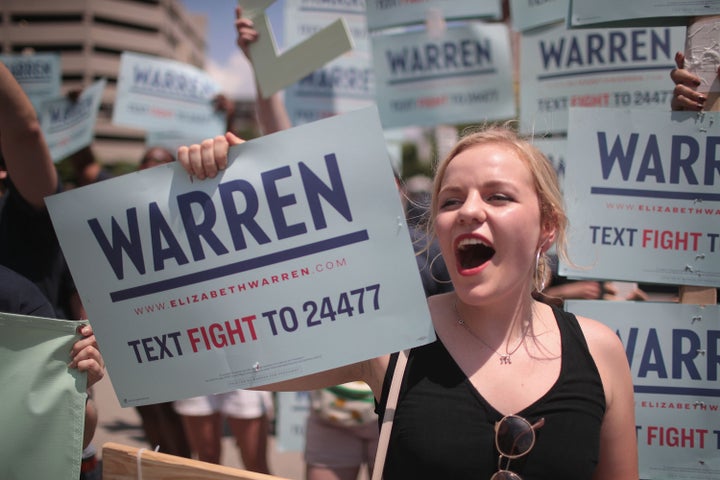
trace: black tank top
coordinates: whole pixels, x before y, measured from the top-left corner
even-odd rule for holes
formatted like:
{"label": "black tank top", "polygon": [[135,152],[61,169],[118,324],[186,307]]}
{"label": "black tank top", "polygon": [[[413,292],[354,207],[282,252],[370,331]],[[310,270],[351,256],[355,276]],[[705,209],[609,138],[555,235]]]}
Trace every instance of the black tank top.
{"label": "black tank top", "polygon": [[[480,395],[438,339],[435,343],[413,349],[408,360],[394,420],[384,473],[384,480],[450,479],[488,480],[498,468],[498,455],[494,441],[494,426],[503,416]],[[553,308],[561,335],[562,363],[558,379],[547,393],[518,414],[533,423],[542,416],[546,422],[536,433],[536,444],[528,454],[502,466],[519,474],[523,480],[577,480],[590,479],[598,462],[600,429],[605,409],[605,397],[599,374],[577,320],[572,314]],[[397,358],[396,353],[392,358],[385,378],[382,397],[378,409],[381,418],[384,410],[394,365]]]}

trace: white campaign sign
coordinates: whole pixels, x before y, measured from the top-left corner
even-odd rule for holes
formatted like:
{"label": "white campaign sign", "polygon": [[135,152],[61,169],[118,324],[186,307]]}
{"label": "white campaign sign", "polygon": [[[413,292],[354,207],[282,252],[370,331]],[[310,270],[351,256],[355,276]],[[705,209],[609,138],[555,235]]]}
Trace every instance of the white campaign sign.
{"label": "white campaign sign", "polygon": [[129,52],[124,52],[121,56],[120,69],[117,85],[117,90],[112,120],[114,124],[147,130],[182,132],[202,138],[208,138],[225,133],[225,116],[214,108],[213,99],[220,91],[219,85],[205,72],[191,65],[172,60]]}
{"label": "white campaign sign", "polygon": [[720,387],[718,381],[720,370],[720,309],[717,305],[707,306],[685,304],[568,300],[565,307],[568,311],[598,320],[617,332],[625,347],[634,382],[636,426],[639,452],[640,478],[647,480],[714,480],[720,477]]}
{"label": "white campaign sign", "polygon": [[29,55],[21,54],[0,54],[0,61],[6,65],[35,107],[37,109],[43,100],[60,97],[61,93],[61,86],[62,76],[60,55],[55,53]]}
{"label": "white campaign sign", "polygon": [[285,0],[284,12],[285,44],[290,45],[300,43],[341,16],[351,32],[354,46],[352,50],[313,71],[285,89],[285,105],[292,124],[298,125],[373,105],[375,100],[374,76],[367,29],[364,2],[341,5],[318,2],[306,2],[302,0]]}
{"label": "white campaign sign", "polygon": [[720,14],[720,2],[714,0],[605,0],[601,2],[596,0],[572,0],[569,20],[569,24],[573,27],[602,26],[621,26],[626,27],[649,26],[666,26],[671,25],[686,26],[692,17]]}
{"label": "white campaign sign", "polygon": [[475,123],[513,118],[516,112],[509,32],[505,25],[474,22],[449,27],[439,38],[423,32],[412,31],[394,35],[379,35],[371,37],[375,70],[377,101],[384,128],[392,128],[410,126],[433,126],[441,124]]}
{"label": "white campaign sign", "polygon": [[49,197],[47,202],[57,234],[93,326],[122,406],[140,405],[267,384],[351,363],[435,340],[408,231],[376,110],[372,107],[259,138],[231,148],[229,167],[214,179],[194,181],[175,162]]}
{"label": "white campaign sign", "polygon": [[560,273],[569,277],[620,280],[679,285],[720,286],[720,124],[720,113],[666,112],[604,108],[571,108],[564,191],[570,225],[568,235],[572,265],[561,262]]}
{"label": "white campaign sign", "polygon": [[426,0],[414,1],[392,0],[366,0],[368,29],[374,30],[397,26],[423,23],[430,18],[432,22],[433,17],[448,20],[452,20],[472,18],[482,18],[488,20],[502,20],[501,0]]}
{"label": "white campaign sign", "polygon": [[95,125],[99,108],[106,83],[105,78],[97,81],[83,91],[75,102],[65,97],[60,97],[43,101],[40,105],[38,116],[53,161],[57,162],[91,144],[94,139]]}
{"label": "white campaign sign", "polygon": [[539,1],[517,0],[509,0],[510,13],[513,30],[521,32],[542,26],[566,20],[568,13],[570,0],[547,0]]}
{"label": "white campaign sign", "polygon": [[668,74],[675,65],[674,54],[684,49],[685,33],[683,28],[659,27],[655,28],[574,30],[567,29],[563,23],[523,33],[521,39],[521,96],[520,111],[521,129],[523,133],[567,132],[568,110],[572,107],[599,107],[648,108],[669,111],[673,85]]}

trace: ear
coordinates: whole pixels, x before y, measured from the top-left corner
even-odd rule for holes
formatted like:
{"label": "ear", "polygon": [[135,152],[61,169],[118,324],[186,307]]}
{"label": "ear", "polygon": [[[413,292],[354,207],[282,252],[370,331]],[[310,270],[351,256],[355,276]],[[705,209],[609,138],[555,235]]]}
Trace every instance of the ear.
{"label": "ear", "polygon": [[556,228],[552,227],[545,227],[541,235],[540,240],[538,247],[541,251],[541,253],[545,253],[552,245],[556,238]]}

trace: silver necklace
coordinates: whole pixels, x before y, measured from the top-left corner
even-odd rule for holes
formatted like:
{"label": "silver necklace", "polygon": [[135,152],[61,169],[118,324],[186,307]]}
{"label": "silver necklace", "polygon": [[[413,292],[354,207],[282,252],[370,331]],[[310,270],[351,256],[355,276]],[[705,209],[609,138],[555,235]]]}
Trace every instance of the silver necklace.
{"label": "silver necklace", "polygon": [[461,317],[457,308],[457,301],[453,302],[453,307],[455,314],[457,323],[466,329],[468,333],[483,344],[487,348],[495,353],[499,358],[501,365],[507,365],[511,364],[511,356],[518,351],[520,347],[524,342],[529,324],[523,330],[522,336],[517,346],[509,352],[506,345],[506,353],[504,354],[500,353],[489,345],[481,338],[474,333]]}

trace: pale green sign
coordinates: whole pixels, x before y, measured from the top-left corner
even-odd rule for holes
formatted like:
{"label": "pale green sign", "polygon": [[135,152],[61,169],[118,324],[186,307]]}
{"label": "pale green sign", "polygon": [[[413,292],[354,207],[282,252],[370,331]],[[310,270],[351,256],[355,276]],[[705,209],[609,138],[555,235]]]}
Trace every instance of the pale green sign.
{"label": "pale green sign", "polygon": [[84,425],[86,375],[68,367],[71,347],[77,339],[76,330],[80,322],[0,313],[0,386],[0,426],[0,478],[5,480],[34,479],[75,480],[79,479]]}

